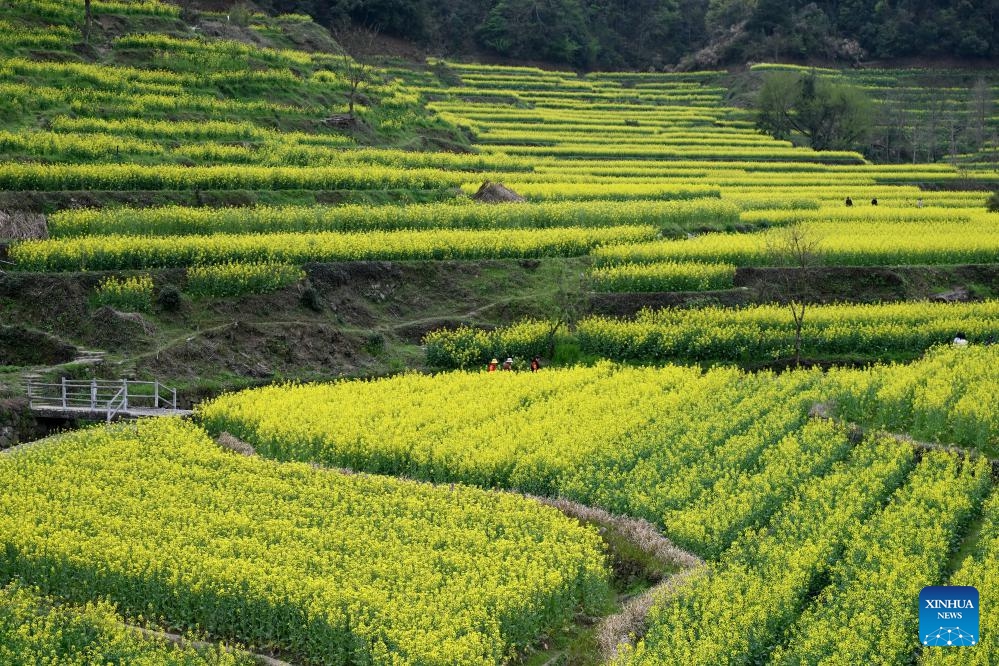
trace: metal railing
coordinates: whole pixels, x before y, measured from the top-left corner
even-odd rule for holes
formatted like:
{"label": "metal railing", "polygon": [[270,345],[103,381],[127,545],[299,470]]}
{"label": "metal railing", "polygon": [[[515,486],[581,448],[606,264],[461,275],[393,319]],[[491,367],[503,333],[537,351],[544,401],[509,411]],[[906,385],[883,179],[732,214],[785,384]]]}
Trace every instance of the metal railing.
{"label": "metal railing", "polygon": [[69,380],[64,378],[58,383],[43,383],[28,379],[27,388],[30,409],[60,409],[69,412],[104,412],[109,422],[114,416],[124,413],[145,410],[177,411],[177,390],[163,385],[158,381],[106,380]]}

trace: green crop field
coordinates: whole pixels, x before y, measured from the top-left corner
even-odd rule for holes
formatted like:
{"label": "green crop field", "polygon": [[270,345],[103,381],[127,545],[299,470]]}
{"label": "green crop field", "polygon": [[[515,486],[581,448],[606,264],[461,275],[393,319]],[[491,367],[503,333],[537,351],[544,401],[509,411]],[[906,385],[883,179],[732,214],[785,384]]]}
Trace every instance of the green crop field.
{"label": "green crop field", "polygon": [[[328,3],[331,15],[268,14],[274,5],[305,12],[304,3],[225,3],[154,0],[10,0],[0,4],[0,664],[451,665],[994,664],[999,656],[999,346],[999,215],[995,209],[998,77],[993,69],[817,68],[768,62],[693,71],[592,72],[412,55],[427,47],[358,31],[333,35],[324,23],[362,15],[372,3]],[[819,151],[800,127],[774,137],[759,130],[755,96],[767,76],[814,73],[821,85],[852,86],[870,99],[870,137]],[[943,648],[921,642],[918,600],[923,586],[974,585],[981,592],[981,624],[975,647]],[[128,380],[149,380],[152,409],[128,393]]]}

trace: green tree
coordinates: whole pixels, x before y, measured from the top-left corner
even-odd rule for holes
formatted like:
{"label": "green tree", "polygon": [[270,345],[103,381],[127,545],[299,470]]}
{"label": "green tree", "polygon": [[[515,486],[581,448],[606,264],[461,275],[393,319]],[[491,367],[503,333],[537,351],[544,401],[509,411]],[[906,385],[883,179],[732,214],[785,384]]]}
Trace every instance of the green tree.
{"label": "green tree", "polygon": [[751,18],[757,6],[757,0],[709,0],[705,18],[706,29],[711,34],[715,36],[723,35],[741,24],[746,24]]}
{"label": "green tree", "polygon": [[792,72],[774,72],[765,76],[763,85],[757,97],[757,127],[777,139],[786,140],[790,139],[793,131],[797,128],[792,120],[801,91],[800,77]]}
{"label": "green tree", "polygon": [[598,46],[592,36],[579,0],[500,0],[489,13],[477,31],[476,38],[484,46],[504,56],[527,59],[543,59],[586,67],[590,66],[596,58]]}
{"label": "green tree", "polygon": [[423,0],[369,0],[359,1],[355,0],[348,4],[351,17],[354,21],[364,26],[373,27],[388,34],[416,39],[425,38],[427,31],[426,23],[429,11]]}
{"label": "green tree", "polygon": [[864,142],[871,129],[871,102],[859,88],[821,78],[812,72],[806,75],[779,72],[766,75],[757,99],[757,128],[777,138],[788,139],[796,134],[807,139],[810,146],[816,150],[850,149]]}

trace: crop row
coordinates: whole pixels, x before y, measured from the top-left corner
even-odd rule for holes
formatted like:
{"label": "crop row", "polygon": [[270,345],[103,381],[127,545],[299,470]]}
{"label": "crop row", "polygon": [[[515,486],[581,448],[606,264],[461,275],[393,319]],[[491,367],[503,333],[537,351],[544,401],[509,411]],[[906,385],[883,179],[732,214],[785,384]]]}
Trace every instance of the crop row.
{"label": "crop row", "polygon": [[735,138],[757,138],[761,136],[750,128],[720,126],[707,128],[701,127],[677,127],[670,123],[660,122],[643,123],[635,121],[627,125],[624,119],[609,118],[607,124],[581,121],[574,123],[532,123],[493,121],[486,123],[472,123],[473,127],[490,135],[497,134],[502,135],[508,132],[526,135],[535,135],[539,137],[555,135],[574,136],[592,136],[598,131],[609,137],[641,135],[656,135],[666,138],[694,138],[710,136],[715,137],[729,136]]}
{"label": "crop row", "polygon": [[154,284],[151,276],[146,275],[119,278],[111,276],[102,280],[94,294],[92,300],[97,306],[107,306],[131,312],[147,311],[151,309],[154,295]]}
{"label": "crop row", "polygon": [[645,225],[691,229],[713,225],[717,228],[730,228],[739,222],[738,210],[731,204],[711,198],[691,201],[637,201],[620,204],[598,201],[574,203],[560,202],[509,204],[501,206],[471,202],[443,202],[402,206],[365,206],[361,205],[269,207],[212,209],[181,207],[65,210],[51,216],[48,229],[54,238],[67,238],[121,234],[159,236],[228,233],[257,233],[426,229],[473,229],[490,230],[519,228],[598,227],[625,226],[639,221]]}
{"label": "crop row", "polygon": [[0,154],[26,154],[34,156],[55,157],[65,161],[88,160],[95,158],[125,157],[132,155],[162,155],[165,151],[164,147],[153,142],[127,137],[121,137],[105,134],[90,134],[82,133],[66,134],[50,132],[16,132],[0,131]]}
{"label": "crop row", "polygon": [[[560,102],[574,106],[578,104],[589,108],[591,104],[630,104],[641,103],[678,105],[690,104],[703,105],[720,101],[722,95],[716,91],[666,90],[626,90],[618,88],[608,88],[597,90],[587,90],[579,87],[562,90],[553,87],[541,89],[530,89],[526,87],[513,87],[501,85],[475,86],[474,93],[479,99],[494,96],[501,100],[514,99],[520,102],[536,103],[548,107]],[[470,94],[469,87],[443,87],[438,86],[416,86],[414,89],[422,93],[429,93],[440,96],[459,97]]]}
{"label": "crop row", "polygon": [[989,215],[983,207],[955,209],[949,208],[905,206],[901,207],[867,205],[866,201],[859,200],[853,207],[844,206],[842,200],[837,205],[808,210],[755,211],[749,212],[742,216],[743,220],[750,223],[785,226],[796,224],[819,223],[845,223],[868,222],[881,225],[896,223],[921,223],[940,222],[951,223],[986,222],[994,224],[995,216]]}
{"label": "crop row", "polygon": [[652,144],[616,144],[612,145],[563,143],[555,146],[485,146],[486,151],[499,150],[510,155],[550,156],[564,158],[598,159],[606,158],[634,157],[664,159],[702,159],[707,160],[740,158],[748,160],[815,161],[830,163],[862,164],[864,160],[859,154],[847,151],[825,151],[819,152],[779,145],[762,145],[754,147],[737,146],[731,147],[712,147],[656,145]]}
{"label": "crop row", "polygon": [[[515,173],[529,170],[531,166],[520,160],[500,155],[459,155],[451,153],[427,153],[382,149],[342,149],[354,145],[352,138],[336,135],[315,135],[254,131],[266,138],[262,141],[235,144],[225,141],[176,142],[185,134],[227,132],[226,124],[210,121],[200,128],[194,123],[180,123],[178,136],[159,140],[151,140],[105,132],[63,131],[56,132],[40,131],[0,132],[0,154],[6,153],[15,156],[44,156],[50,162],[98,161],[113,160],[119,163],[130,161],[130,155],[153,156],[165,161],[188,163],[192,161],[238,165],[328,167],[333,166],[382,166],[396,168],[433,168],[472,171],[499,170]],[[169,134],[171,124],[160,121],[155,123],[157,128]],[[236,131],[246,131],[247,123],[236,125]],[[130,121],[110,121],[109,124],[135,124]],[[679,191],[694,189],[680,186]]]}
{"label": "crop row", "polygon": [[552,322],[526,320],[513,325],[488,331],[474,327],[462,326],[449,330],[441,329],[428,333],[423,339],[427,361],[432,366],[448,368],[481,368],[495,358],[499,360],[514,357],[521,361],[539,356],[549,356],[560,326]]}
{"label": "crop row", "polygon": [[285,119],[299,117],[316,117],[323,111],[310,107],[292,107],[284,104],[255,100],[220,99],[208,94],[173,92],[154,92],[144,93],[105,91],[74,87],[69,83],[64,86],[42,86],[17,83],[0,82],[0,91],[5,107],[33,113],[55,109],[64,114],[66,106],[73,113],[122,119],[136,116],[161,117],[177,114],[185,118],[200,117],[216,120],[228,120],[234,117],[276,115]]}
{"label": "crop row", "polygon": [[[602,183],[536,182],[532,183],[522,182],[516,185],[517,193],[530,200],[613,200],[620,201],[640,199],[676,200],[702,198],[716,198],[720,196],[720,189],[709,185],[646,183]],[[718,217],[726,217],[731,214],[723,208],[718,208]]]}
{"label": "crop row", "polygon": [[208,266],[193,266],[188,269],[185,290],[195,296],[228,297],[250,294],[268,293],[290,285],[304,279],[305,273],[299,267],[276,263],[227,263]]}
{"label": "crop row", "polygon": [[24,58],[8,58],[0,61],[0,74],[6,79],[20,80],[42,85],[46,83],[71,82],[75,88],[89,88],[126,93],[161,93],[180,92],[183,86],[193,83],[196,79],[192,76],[186,76],[165,71],[122,66],[107,66],[96,64],[73,62],[49,62],[37,61]]}
{"label": "crop row", "polygon": [[738,135],[726,132],[715,136],[707,132],[703,133],[692,132],[674,133],[651,132],[640,134],[633,131],[627,132],[617,132],[612,130],[596,135],[587,130],[576,132],[544,130],[532,131],[502,131],[492,129],[476,138],[478,143],[512,146],[555,146],[568,144],[580,146],[590,144],[605,146],[615,140],[629,146],[682,149],[686,147],[697,148],[710,146],[755,147],[789,147],[791,143],[764,139],[757,135]]}
{"label": "crop row", "polygon": [[[683,547],[693,549],[707,558],[717,559],[743,530],[757,528],[767,523],[775,511],[792,497],[798,488],[825,474],[834,463],[843,459],[853,446],[841,430],[829,422],[812,421],[781,436],[766,431],[746,440],[755,439],[765,445],[745,456],[729,468],[737,474],[722,473],[713,478],[702,473],[693,475],[701,487],[698,494],[686,505],[665,510],[662,515],[672,541]],[[780,413],[780,408],[775,408],[767,418]]]}
{"label": "crop row", "polygon": [[311,261],[404,260],[506,258],[554,256],[579,256],[602,244],[640,241],[655,236],[657,229],[647,226],[621,226],[596,228],[569,227],[535,230],[518,229],[481,231],[461,230],[395,231],[244,234],[216,234],[208,236],[97,236],[22,242],[10,248],[10,257],[22,270],[118,270],[174,267],[235,262],[300,264]]}
{"label": "crop row", "polygon": [[[104,116],[128,107],[128,97],[117,98],[113,96],[170,94],[179,95],[185,93],[192,98],[199,96],[207,100],[217,97],[217,89],[227,86],[238,86],[244,99],[229,99],[230,108],[238,108],[238,103],[250,104],[248,97],[267,97],[266,90],[276,88],[280,90],[295,89],[301,92],[317,93],[341,91],[348,85],[345,80],[333,71],[322,69],[304,76],[289,69],[271,69],[261,70],[241,68],[234,70],[195,69],[193,73],[175,72],[164,68],[148,69],[78,63],[44,63],[18,58],[0,60],[0,75],[41,89],[52,88],[64,90],[68,101],[78,99],[108,99],[112,108],[95,109],[95,115]],[[278,107],[292,112],[292,106]]]}
{"label": "crop row", "polygon": [[[827,164],[815,162],[761,162],[726,160],[712,161],[710,166],[699,160],[677,160],[662,164],[646,160],[622,158],[602,161],[596,164],[549,159],[539,163],[539,170],[567,173],[600,169],[623,176],[632,175],[654,174],[663,169],[668,170],[687,168],[702,172],[707,168],[725,172],[738,171],[748,173],[768,173],[769,177],[786,176],[797,173],[823,173],[833,180],[837,175],[852,174],[865,174],[883,176],[942,174],[957,174],[956,168],[948,164],[891,165],[887,170],[884,165],[868,164],[859,165]],[[822,188],[829,192],[836,185],[826,184]],[[911,185],[909,192],[921,191],[917,186]],[[933,192],[927,192],[927,196],[933,196]]]}
{"label": "crop row", "polygon": [[247,67],[251,60],[260,62],[274,68],[289,67],[308,67],[314,64],[312,54],[302,51],[272,49],[233,40],[217,39],[210,40],[192,39],[182,39],[162,34],[144,34],[132,33],[115,38],[111,46],[116,49],[145,50],[157,51],[175,58],[179,55],[195,55],[205,67],[199,71],[226,70],[237,70]]}
{"label": "crop row", "polygon": [[999,410],[995,399],[999,378],[999,346],[973,345],[967,348],[942,348],[917,363],[893,365],[876,372],[861,372],[844,369],[830,371],[829,377],[835,388],[837,409],[842,418],[895,432],[905,432],[921,440],[949,443],[981,448],[992,453],[999,445]]}
{"label": "crop row", "polygon": [[[590,317],[580,320],[573,334],[585,353],[614,360],[659,363],[674,361],[721,361],[754,363],[791,357],[795,349],[795,326],[789,308],[778,305],[761,305],[738,309],[721,308],[645,310],[633,319]],[[802,331],[802,354],[811,357],[858,355],[868,358],[912,357],[936,345],[948,343],[961,331],[976,343],[989,343],[999,337],[999,301],[959,304],[919,302],[854,305],[816,305],[808,308]],[[850,375],[843,376],[844,392],[854,393],[844,404],[851,405],[852,413],[863,413],[898,428],[911,427],[933,439],[958,433],[959,441],[980,444],[994,437],[992,408],[979,405],[973,396],[961,404],[964,383],[955,381],[949,399],[962,405],[953,413],[949,404],[937,405],[943,412],[923,412],[905,402],[914,400],[908,376],[899,371],[896,390],[910,389],[890,401],[886,395],[884,412],[877,411],[880,383],[868,384]],[[538,327],[497,328],[486,336],[471,329],[435,330],[424,339],[434,364],[441,367],[461,367],[485,362],[492,348],[482,340],[504,340],[516,330],[517,346],[539,353],[551,344]],[[941,391],[949,375],[943,374],[938,382],[930,382],[925,390]],[[981,373],[969,372],[965,379],[973,387]],[[988,386],[991,375],[984,374],[981,386]]]}
{"label": "crop row", "polygon": [[[999,243],[999,228],[986,213],[964,221],[862,222],[841,221],[808,223],[801,226],[806,238],[814,242],[814,260],[816,264],[860,266],[990,263],[994,261]],[[603,248],[593,254],[597,263],[648,263],[666,261],[724,262],[740,266],[779,266],[788,259],[781,249],[786,241],[781,230],[749,234],[709,234],[690,239],[659,241],[636,245]],[[809,211],[790,211],[795,214]]]}
{"label": "crop row", "polygon": [[124,620],[107,601],[92,602],[81,606],[67,606],[33,593],[29,588],[12,584],[0,589],[0,662],[8,666],[36,666],[43,664],[66,666],[89,666],[112,663],[133,664],[139,666],[252,666],[255,660],[216,648],[197,650],[191,647],[179,647],[162,639],[141,638],[138,633],[125,627]]}
{"label": "crop row", "polygon": [[[982,515],[982,525],[977,544],[947,583],[948,585],[973,586],[978,589],[981,600],[994,599],[999,592],[999,491],[995,491],[984,507]],[[941,647],[925,647],[920,662],[928,666],[984,666],[992,661],[999,648],[999,613],[995,604],[986,601],[980,608],[980,636],[976,637],[977,646],[973,649]]]}
{"label": "crop row", "polygon": [[[647,619],[648,632],[634,652],[628,652],[618,663],[676,665],[763,663],[785,629],[801,611],[813,586],[822,578],[841,553],[848,530],[880,506],[909,473],[914,461],[911,447],[895,442],[870,438],[858,445],[847,458],[835,464],[824,476],[800,487],[793,498],[777,511],[766,529],[746,530],[717,562],[655,605]],[[845,432],[834,433],[830,436],[845,438]]]}
{"label": "crop row", "polygon": [[937,451],[925,454],[908,485],[898,492],[887,507],[862,525],[853,527],[841,560],[830,570],[830,583],[788,631],[787,644],[773,652],[772,664],[829,663],[876,663],[897,664],[909,662],[920,645],[918,614],[912,609],[922,587],[942,584],[948,559],[992,484],[988,462],[983,458],[964,460],[957,454]]}
{"label": "crop row", "polygon": [[[657,164],[657,168],[638,175],[619,175],[614,173],[615,169],[605,169],[600,165],[606,160],[592,160],[590,167],[577,167],[557,169],[542,167],[531,173],[515,173],[498,179],[508,180],[507,184],[532,181],[576,183],[581,182],[654,183],[662,184],[665,179],[672,185],[704,185],[742,189],[753,188],[759,190],[769,189],[772,196],[779,197],[783,194],[772,191],[774,187],[798,188],[807,189],[820,186],[836,186],[844,198],[853,194],[851,190],[868,191],[872,189],[885,193],[893,186],[909,182],[944,181],[947,174],[936,172],[932,178],[915,176],[912,181],[899,177],[896,183],[878,186],[876,174],[867,174],[861,171],[829,173],[817,172],[771,172],[753,171],[737,168],[714,169],[715,159],[703,159],[699,169],[682,166],[673,170],[670,155],[663,155],[663,161],[648,160],[650,164]],[[789,198],[797,196],[797,192],[791,190],[782,195]],[[677,163],[689,163],[689,159],[677,160]],[[586,164],[586,159],[573,164]],[[860,199],[862,207],[867,202]]]}
{"label": "crop row", "polygon": [[[623,361],[663,362],[673,360],[702,360],[754,362],[792,357],[795,347],[795,329],[790,309],[777,305],[762,305],[739,309],[711,307],[694,310],[667,309],[658,311],[643,311],[633,320],[593,317],[580,321],[575,332],[584,352],[606,358]],[[918,302],[863,305],[819,305],[807,308],[802,331],[802,352],[811,358],[853,354],[876,358],[912,357],[937,344],[950,342],[958,332],[963,332],[973,341],[982,342],[999,337],[999,300],[979,303],[961,304]]]}
{"label": "crop row", "polygon": [[[250,139],[265,140],[282,136],[273,130],[262,127],[250,122],[209,121],[205,122],[152,120],[141,118],[131,118],[116,120],[89,117],[77,118],[66,116],[56,116],[49,121],[49,126],[54,132],[65,133],[100,133],[160,140],[166,139],[176,141],[213,139],[233,141]],[[345,140],[342,135],[330,135],[308,134],[302,138],[320,145],[339,145]]]}
{"label": "crop row", "polygon": [[556,124],[597,123],[608,118],[625,118],[639,122],[652,122],[702,124],[709,124],[726,115],[724,110],[709,106],[701,107],[665,107],[630,105],[620,105],[622,108],[598,109],[591,105],[583,109],[539,108],[519,108],[497,105],[487,105],[447,102],[434,102],[429,106],[436,110],[448,112],[477,121],[493,121]]}
{"label": "crop row", "polygon": [[527,499],[456,486],[442,488],[378,477],[357,476],[233,455],[218,448],[201,429],[174,419],[140,421],[132,428],[93,428],[18,453],[0,462],[0,505],[1,576],[15,576],[72,602],[106,597],[125,614],[155,618],[166,625],[241,641],[260,651],[281,650],[301,663],[496,664],[533,641],[545,629],[562,626],[580,606],[592,610],[606,595],[606,573],[597,533]]}
{"label": "crop row", "polygon": [[[179,17],[180,10],[179,6],[157,0],[93,0],[90,7],[94,14],[111,14],[142,15],[162,17]],[[16,8],[28,11],[52,22],[79,23],[84,19],[84,0],[9,0]]]}
{"label": "crop row", "polygon": [[0,188],[11,190],[118,190],[213,189],[431,189],[459,186],[468,175],[436,169],[399,169],[372,166],[364,169],[342,167],[285,167],[223,166],[188,167],[166,165],[150,166],[111,164],[79,164],[57,165],[2,163],[0,167]]}
{"label": "crop row", "polygon": [[127,142],[136,138],[154,141],[158,152],[189,154],[207,142],[184,146],[174,145],[179,141],[210,139],[223,142],[216,147],[237,148],[226,141],[251,139],[259,143],[240,146],[246,159],[254,161],[294,160],[296,164],[307,158],[311,166],[369,164],[396,167],[429,167],[470,171],[484,171],[491,170],[511,172],[530,171],[531,165],[519,159],[498,155],[461,155],[453,153],[431,153],[389,149],[355,148],[348,150],[321,150],[328,148],[340,149],[355,144],[351,138],[337,134],[311,134],[299,132],[278,132],[247,122],[173,122],[128,118],[123,120],[79,119],[57,116],[50,121],[53,132],[20,132],[16,137],[20,144],[31,148],[31,137],[63,137],[67,140],[83,134]]}
{"label": "crop row", "polygon": [[67,48],[81,39],[80,31],[64,26],[49,26],[41,28],[31,28],[16,26],[7,21],[0,20],[0,52],[9,52],[21,49],[62,49]]}
{"label": "crop row", "polygon": [[691,262],[679,263],[667,262],[636,264],[625,264],[597,267],[591,270],[588,276],[594,291],[621,292],[701,291],[727,289],[733,286],[736,267],[730,264],[714,264]]}

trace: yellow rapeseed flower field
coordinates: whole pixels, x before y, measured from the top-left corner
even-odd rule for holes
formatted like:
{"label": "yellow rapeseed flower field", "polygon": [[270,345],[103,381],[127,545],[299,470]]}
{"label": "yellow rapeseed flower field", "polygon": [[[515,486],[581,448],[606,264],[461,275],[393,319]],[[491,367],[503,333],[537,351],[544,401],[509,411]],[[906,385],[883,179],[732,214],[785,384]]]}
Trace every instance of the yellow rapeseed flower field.
{"label": "yellow rapeseed flower field", "polygon": [[17,577],[65,599],[82,602],[105,596],[125,615],[153,618],[156,623],[239,641],[258,651],[279,650],[310,664],[496,664],[532,642],[541,632],[567,623],[577,608],[593,609],[605,601],[608,577],[598,535],[554,510],[520,497],[457,486],[440,487],[373,476],[346,475],[301,464],[282,464],[222,451],[200,428],[179,420],[159,418],[130,425],[84,429],[0,459],[0,550],[0,577]]}

